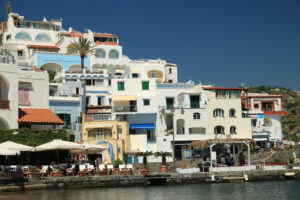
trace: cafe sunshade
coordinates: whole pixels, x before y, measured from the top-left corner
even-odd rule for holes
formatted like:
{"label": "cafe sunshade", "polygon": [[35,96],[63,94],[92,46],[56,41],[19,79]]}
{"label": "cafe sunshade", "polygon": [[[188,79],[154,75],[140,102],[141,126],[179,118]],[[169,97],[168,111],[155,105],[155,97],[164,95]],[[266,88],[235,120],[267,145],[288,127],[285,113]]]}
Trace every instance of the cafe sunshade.
{"label": "cafe sunshade", "polygon": [[60,139],[56,139],[52,141],[51,142],[40,145],[36,147],[35,146],[35,151],[43,151],[60,150],[80,150],[84,149],[84,148],[83,144],[79,144],[72,142],[64,141]]}
{"label": "cafe sunshade", "polygon": [[9,150],[18,151],[33,151],[34,147],[29,146],[25,145],[10,141],[7,141],[0,144],[0,149],[4,148]]}
{"label": "cafe sunshade", "polygon": [[4,148],[0,148],[0,155],[5,156],[13,156],[21,154],[20,153],[20,151],[6,149]]}
{"label": "cafe sunshade", "polygon": [[84,148],[81,150],[71,150],[72,153],[78,153],[82,152],[87,154],[91,154],[101,152],[107,149],[107,147],[100,145],[88,143],[83,143]]}

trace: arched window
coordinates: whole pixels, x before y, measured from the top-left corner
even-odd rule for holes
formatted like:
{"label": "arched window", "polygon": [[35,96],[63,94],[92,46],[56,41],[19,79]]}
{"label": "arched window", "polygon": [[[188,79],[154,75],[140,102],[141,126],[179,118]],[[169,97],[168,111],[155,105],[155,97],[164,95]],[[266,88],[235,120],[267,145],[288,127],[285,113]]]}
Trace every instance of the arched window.
{"label": "arched window", "polygon": [[116,50],[110,50],[109,54],[109,58],[114,59],[118,59],[119,57],[119,52]]}
{"label": "arched window", "polygon": [[214,117],[224,117],[224,111],[225,110],[221,109],[217,108],[219,109],[215,109],[213,112]]}
{"label": "arched window", "polygon": [[24,32],[20,32],[16,34],[15,37],[17,40],[31,40],[31,37],[28,33]]}
{"label": "arched window", "polygon": [[200,119],[200,113],[197,112],[193,114],[193,119]]}
{"label": "arched window", "polygon": [[46,34],[40,33],[42,34],[38,34],[35,38],[36,41],[38,41],[51,42],[51,38]]}
{"label": "arched window", "polygon": [[105,58],[106,56],[105,50],[101,49],[97,49],[95,52],[95,57],[100,58]]}
{"label": "arched window", "polygon": [[214,129],[214,133],[217,134],[224,134],[225,132],[225,130],[223,126],[216,126]]}
{"label": "arched window", "polygon": [[229,112],[229,117],[236,117],[235,110],[236,109],[230,109]]}
{"label": "arched window", "polygon": [[235,126],[231,126],[230,129],[230,134],[236,134],[236,127]]}

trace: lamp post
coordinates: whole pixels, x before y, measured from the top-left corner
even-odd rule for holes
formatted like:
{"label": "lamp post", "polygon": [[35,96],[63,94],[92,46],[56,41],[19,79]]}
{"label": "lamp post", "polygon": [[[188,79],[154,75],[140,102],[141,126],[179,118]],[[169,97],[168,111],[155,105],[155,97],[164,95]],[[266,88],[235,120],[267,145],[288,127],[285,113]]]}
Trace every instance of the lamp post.
{"label": "lamp post", "polygon": [[175,108],[173,107],[171,109],[172,117],[173,129],[172,130],[173,134],[172,132],[173,136],[173,146],[172,144],[173,150],[173,169],[175,170],[176,169],[175,158],[175,138],[174,123],[174,116]]}

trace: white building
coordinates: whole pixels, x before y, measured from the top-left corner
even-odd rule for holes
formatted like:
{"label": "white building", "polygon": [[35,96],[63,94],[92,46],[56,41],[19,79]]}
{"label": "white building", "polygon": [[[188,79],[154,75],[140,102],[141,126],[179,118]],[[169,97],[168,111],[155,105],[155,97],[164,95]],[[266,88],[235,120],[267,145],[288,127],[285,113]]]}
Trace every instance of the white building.
{"label": "white building", "polygon": [[281,120],[282,116],[288,115],[288,112],[283,108],[282,95],[270,95],[266,93],[245,93],[242,98],[245,110],[243,113],[246,117],[251,118],[252,134],[253,139],[257,142],[258,145],[264,148],[269,147],[280,145],[282,142],[283,136],[281,124]]}

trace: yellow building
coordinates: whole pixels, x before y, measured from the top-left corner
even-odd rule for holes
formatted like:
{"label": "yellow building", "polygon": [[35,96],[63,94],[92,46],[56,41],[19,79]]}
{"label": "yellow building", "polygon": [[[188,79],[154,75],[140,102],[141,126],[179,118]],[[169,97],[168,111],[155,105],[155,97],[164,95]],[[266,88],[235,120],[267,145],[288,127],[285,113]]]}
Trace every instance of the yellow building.
{"label": "yellow building", "polygon": [[[103,120],[103,116],[105,115],[100,114],[95,115],[87,115],[83,114],[82,129],[82,136],[83,142],[87,142],[95,144],[100,144],[106,146],[107,150],[102,154],[102,159],[104,163],[112,163],[111,153],[113,154],[114,160],[119,159],[123,161],[124,152],[130,149],[129,128],[128,122],[124,121],[108,120]],[[99,115],[101,115],[101,122],[99,119]]]}

